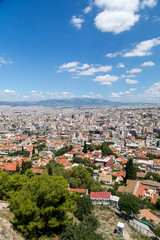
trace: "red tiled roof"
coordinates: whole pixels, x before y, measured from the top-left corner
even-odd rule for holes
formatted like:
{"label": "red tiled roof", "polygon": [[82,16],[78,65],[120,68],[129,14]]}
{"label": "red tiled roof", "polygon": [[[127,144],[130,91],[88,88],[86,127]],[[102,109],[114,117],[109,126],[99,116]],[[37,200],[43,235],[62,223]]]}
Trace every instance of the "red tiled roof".
{"label": "red tiled roof", "polygon": [[110,199],[111,195],[111,192],[91,192],[90,194],[90,198],[93,199]]}
{"label": "red tiled roof", "polygon": [[73,188],[69,188],[70,193],[71,192],[75,192],[85,194],[86,193],[86,189],[79,189]]}
{"label": "red tiled roof", "polygon": [[152,220],[156,222],[160,222],[160,218],[159,218],[153,214],[148,210],[146,209],[142,209],[141,211],[140,209],[140,213],[144,218],[145,216],[147,220]]}

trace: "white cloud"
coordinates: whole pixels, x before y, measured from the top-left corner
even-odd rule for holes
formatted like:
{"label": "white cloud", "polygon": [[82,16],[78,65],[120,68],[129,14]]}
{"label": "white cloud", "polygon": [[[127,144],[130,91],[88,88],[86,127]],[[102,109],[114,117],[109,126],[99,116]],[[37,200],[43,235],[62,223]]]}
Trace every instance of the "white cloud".
{"label": "white cloud", "polygon": [[128,84],[135,84],[139,82],[140,81],[130,79],[126,79],[125,82]]}
{"label": "white cloud", "polygon": [[122,96],[131,94],[135,91],[137,90],[135,88],[131,88],[128,90],[123,92],[115,93],[112,92],[111,97],[116,98],[120,98]]}
{"label": "white cloud", "polygon": [[130,74],[134,73],[138,73],[142,72],[142,69],[138,68],[134,68],[132,69],[127,71],[127,73],[132,73]]}
{"label": "white cloud", "polygon": [[79,62],[69,62],[69,63],[61,65],[60,68],[61,69],[66,69],[76,67],[79,65]]}
{"label": "white cloud", "polygon": [[139,0],[95,0],[95,5],[103,10],[96,16],[95,20],[95,24],[97,28],[103,32],[112,32],[116,34],[117,34],[130,29],[139,19],[140,15],[136,14],[139,9]]}
{"label": "white cloud", "polygon": [[155,66],[155,63],[151,61],[147,61],[149,62],[143,62],[145,63],[141,64],[142,67],[146,67]]}
{"label": "white cloud", "polygon": [[120,97],[118,93],[113,93],[112,91],[111,97],[115,98],[119,98]]}
{"label": "white cloud", "polygon": [[84,19],[80,17],[73,16],[71,20],[71,24],[77,28],[77,29],[81,29],[83,22],[84,24]]}
{"label": "white cloud", "polygon": [[119,68],[125,68],[125,65],[122,63],[118,63],[116,67]]}
{"label": "white cloud", "polygon": [[106,54],[106,57],[114,58],[115,57],[120,53],[118,52],[114,52],[116,53],[110,53]]}
{"label": "white cloud", "polygon": [[96,99],[101,99],[102,97],[103,96],[99,94],[95,94],[91,92],[90,93],[86,95],[82,95],[81,98],[85,98]]}
{"label": "white cloud", "polygon": [[153,18],[153,22],[159,22],[160,21],[160,17],[158,16],[154,16]]}
{"label": "white cloud", "polygon": [[98,76],[93,80],[96,82],[98,82],[102,85],[112,85],[112,82],[116,82],[119,78],[118,76],[112,75],[106,74],[108,75],[102,76]]}
{"label": "white cloud", "polygon": [[88,64],[84,64],[80,67],[77,67],[77,69],[83,70],[89,68],[91,66]]}
{"label": "white cloud", "polygon": [[15,94],[15,91],[13,90],[6,89],[5,88],[4,93],[8,93],[11,94],[9,93]]}
{"label": "white cloud", "polygon": [[149,40],[143,41],[136,45],[136,47],[132,50],[128,52],[123,55],[125,57],[143,56],[147,56],[152,54],[151,49],[156,46],[159,45],[160,45],[160,37],[156,37],[158,38],[154,38]]}
{"label": "white cloud", "polygon": [[94,75],[95,73],[102,72],[107,72],[112,70],[112,66],[108,65],[104,66],[96,67],[92,67],[86,70],[79,72],[79,75],[84,76],[90,75]]}
{"label": "white cloud", "polygon": [[156,6],[158,1],[159,0],[143,0],[141,3],[141,8],[149,7],[152,8]]}
{"label": "white cloud", "polygon": [[88,6],[84,9],[83,10],[84,14],[87,14],[92,11],[92,7],[90,6]]}
{"label": "white cloud", "polygon": [[90,6],[88,6],[84,9],[83,10],[84,14],[87,14],[92,11],[93,5],[93,0],[90,0],[89,5]]}

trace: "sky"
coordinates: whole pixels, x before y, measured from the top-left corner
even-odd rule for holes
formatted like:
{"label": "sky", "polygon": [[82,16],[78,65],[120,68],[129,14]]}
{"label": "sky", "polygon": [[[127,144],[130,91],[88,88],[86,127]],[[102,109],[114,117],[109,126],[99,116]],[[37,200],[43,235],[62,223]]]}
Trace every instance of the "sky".
{"label": "sky", "polygon": [[160,0],[13,0],[0,0],[0,101],[29,101],[51,99],[69,99],[77,97],[83,98],[106,99],[110,101],[160,103]]}

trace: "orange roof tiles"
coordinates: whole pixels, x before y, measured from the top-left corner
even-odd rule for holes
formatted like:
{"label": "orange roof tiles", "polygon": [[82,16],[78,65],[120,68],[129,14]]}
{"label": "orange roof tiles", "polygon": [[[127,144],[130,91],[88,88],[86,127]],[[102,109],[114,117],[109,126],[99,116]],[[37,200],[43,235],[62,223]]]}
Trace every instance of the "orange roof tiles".
{"label": "orange roof tiles", "polygon": [[148,220],[153,220],[155,222],[160,222],[160,218],[159,218],[153,214],[148,210],[146,209],[142,209],[141,211],[140,209],[140,214]]}

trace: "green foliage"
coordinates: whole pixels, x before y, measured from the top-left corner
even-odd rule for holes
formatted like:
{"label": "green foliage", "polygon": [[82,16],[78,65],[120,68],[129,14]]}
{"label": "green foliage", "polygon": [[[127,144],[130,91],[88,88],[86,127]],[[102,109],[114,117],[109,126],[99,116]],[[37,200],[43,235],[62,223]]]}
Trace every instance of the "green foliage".
{"label": "green foliage", "polygon": [[28,179],[27,175],[21,175],[17,173],[10,175],[2,171],[0,171],[0,199],[7,200],[8,200],[14,195],[16,191],[19,191],[28,180]]}
{"label": "green foliage", "polygon": [[86,188],[90,191],[105,191],[105,189],[102,189],[100,186],[100,182],[94,180],[89,172],[86,168],[81,165],[74,167],[70,170],[65,171],[63,175],[64,177],[70,185],[71,188],[82,188],[86,189]]}
{"label": "green foliage", "polygon": [[41,143],[43,144],[40,144],[33,147],[39,151],[37,152],[43,151],[44,148],[46,148],[46,144],[45,143]]}
{"label": "green foliage", "polygon": [[55,156],[60,156],[68,152],[68,150],[69,152],[71,148],[72,150],[72,146],[69,147],[67,146],[64,147],[54,152],[55,154]]}
{"label": "green foliage", "polygon": [[159,211],[160,209],[160,197],[159,199],[157,199],[156,203],[156,207]]}
{"label": "green foliage", "polygon": [[26,169],[31,169],[32,167],[32,162],[30,161],[22,161],[22,169],[21,173],[23,174],[28,170]]}
{"label": "green foliage", "polygon": [[12,153],[8,153],[9,156],[18,156],[29,157],[30,153],[26,151],[22,150],[20,151],[16,151]]}
{"label": "green foliage", "polygon": [[86,153],[87,153],[87,145],[85,140],[84,145],[83,152]]}
{"label": "green foliage", "polygon": [[157,237],[160,237],[160,225],[158,225],[153,231]]}
{"label": "green foliage", "polygon": [[121,211],[125,212],[127,216],[133,215],[134,214],[138,214],[140,207],[141,200],[133,195],[131,194],[123,194],[120,198],[120,199],[118,204]]}
{"label": "green foliage", "polygon": [[93,209],[93,205],[92,202],[89,197],[86,196],[82,196],[84,197],[80,197],[77,201],[77,204],[78,208],[76,212],[75,211],[75,216],[81,221],[85,218],[83,217],[90,215]]}
{"label": "green foliage", "polygon": [[102,151],[102,155],[103,157],[106,156],[110,155],[114,155],[113,151],[109,148],[109,144],[110,145],[108,142],[104,142],[101,147]]}
{"label": "green foliage", "polygon": [[43,174],[41,175],[32,177],[23,187],[20,191],[16,192],[10,201],[10,208],[14,214],[15,217],[14,222],[14,226],[20,231],[28,238],[40,236],[51,233],[59,232],[68,224],[72,224],[72,219],[68,217],[68,211],[75,211],[75,205],[72,196],[69,192],[67,188],[67,182],[61,177],[55,177]]}
{"label": "green foliage", "polygon": [[63,167],[64,166],[60,164],[53,160],[52,160],[47,164],[46,168],[47,167],[48,174],[50,175],[57,176],[62,176],[64,171],[65,171]]}
{"label": "green foliage", "polygon": [[129,159],[126,165],[126,181],[128,179],[135,180],[136,178],[136,173],[137,173],[135,164],[133,164],[133,159]]}
{"label": "green foliage", "polygon": [[73,158],[72,162],[75,163],[86,165],[88,165],[86,164],[91,162],[86,158],[82,159],[84,158],[74,157]]}
{"label": "green foliage", "polygon": [[104,240],[104,239],[101,234],[98,234],[94,231],[96,231],[99,225],[98,221],[97,220],[94,216],[90,216],[84,219],[86,220],[78,225],[76,224],[75,224],[72,226],[69,225],[62,234],[61,237],[62,240]]}
{"label": "green foliage", "polygon": [[88,146],[88,150],[90,150],[90,152],[94,152],[92,151],[96,150],[96,146],[92,143]]}
{"label": "green foliage", "polygon": [[160,175],[157,173],[152,172],[148,172],[145,177],[145,179],[151,180],[152,179],[154,181],[160,182]]}

